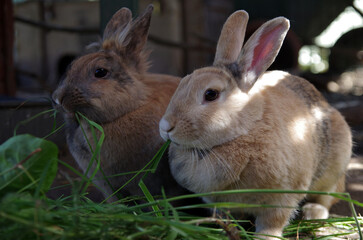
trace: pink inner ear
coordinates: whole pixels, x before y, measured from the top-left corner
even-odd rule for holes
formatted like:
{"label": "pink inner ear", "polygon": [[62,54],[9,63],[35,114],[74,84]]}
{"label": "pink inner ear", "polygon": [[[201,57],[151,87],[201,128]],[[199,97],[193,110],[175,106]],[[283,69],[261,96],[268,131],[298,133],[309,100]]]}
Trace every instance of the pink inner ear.
{"label": "pink inner ear", "polygon": [[261,68],[262,68],[270,54],[274,54],[275,50],[277,50],[273,48],[276,46],[276,41],[281,35],[281,31],[282,27],[281,25],[277,25],[276,27],[271,29],[270,31],[262,33],[262,34],[259,39],[259,43],[257,45],[254,50],[253,60],[248,70],[254,69],[258,72],[262,70]]}

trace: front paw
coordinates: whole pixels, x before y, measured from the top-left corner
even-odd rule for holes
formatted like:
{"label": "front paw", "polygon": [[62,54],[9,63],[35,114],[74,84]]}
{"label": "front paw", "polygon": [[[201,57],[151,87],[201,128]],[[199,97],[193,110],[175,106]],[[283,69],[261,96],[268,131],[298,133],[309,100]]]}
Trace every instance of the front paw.
{"label": "front paw", "polygon": [[308,220],[315,219],[327,219],[329,216],[329,212],[327,208],[320,204],[314,203],[308,203],[304,205],[302,209],[303,209],[304,219]]}

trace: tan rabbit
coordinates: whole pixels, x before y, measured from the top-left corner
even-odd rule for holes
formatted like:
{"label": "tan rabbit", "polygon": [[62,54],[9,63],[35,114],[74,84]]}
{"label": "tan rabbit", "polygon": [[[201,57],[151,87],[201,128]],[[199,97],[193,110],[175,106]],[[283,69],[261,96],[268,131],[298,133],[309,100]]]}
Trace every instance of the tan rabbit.
{"label": "tan rabbit", "polygon": [[[330,106],[323,97],[308,81],[281,71],[264,72],[273,62],[281,46],[289,27],[289,20],[279,17],[265,23],[253,34],[242,48],[248,16],[245,11],[237,11],[229,17],[223,27],[218,43],[213,66],[199,69],[182,79],[159,125],[161,135],[165,140],[170,139],[169,161],[173,176],[183,186],[193,192],[200,193],[223,190],[240,189],[271,189],[333,191],[343,191],[346,167],[351,157],[351,133],[347,124],[339,112]],[[304,207],[306,218],[328,218],[328,210],[335,201],[332,197],[324,195],[282,194],[260,194],[240,194],[211,196],[204,199],[209,202],[236,202],[291,207],[298,207],[299,203],[305,198],[307,202]],[[256,217],[256,232],[281,237],[283,228],[294,214],[294,208],[280,208],[246,208],[234,211],[251,214]]]}
{"label": "tan rabbit", "polygon": [[[101,151],[101,166],[106,176],[140,170],[151,160],[163,143],[158,131],[158,123],[167,106],[169,101],[179,82],[180,78],[164,75],[148,73],[147,52],[144,48],[147,38],[153,8],[150,4],[143,15],[132,21],[130,9],[124,8],[120,9],[112,18],[106,26],[100,48],[97,52],[84,55],[73,62],[65,80],[61,83],[52,96],[58,108],[64,112],[67,128],[67,141],[71,152],[80,167],[86,172],[92,156],[91,150],[88,146],[86,138],[93,139],[91,130],[88,124],[82,120],[80,126],[75,117],[75,113],[79,112],[103,127],[105,134],[105,139]],[[166,194],[175,195],[187,192],[172,179],[167,159],[165,158],[161,161],[156,174],[150,174],[145,182],[152,194],[159,194],[162,186],[165,188]],[[107,197],[127,182],[133,175],[109,178],[112,187],[108,185],[99,170],[96,183],[104,192],[104,196]],[[125,187],[121,193],[125,195],[143,195],[138,186],[139,177]],[[82,132],[83,126],[86,136]],[[117,199],[113,196],[112,201]],[[88,172],[93,172],[93,168]]]}

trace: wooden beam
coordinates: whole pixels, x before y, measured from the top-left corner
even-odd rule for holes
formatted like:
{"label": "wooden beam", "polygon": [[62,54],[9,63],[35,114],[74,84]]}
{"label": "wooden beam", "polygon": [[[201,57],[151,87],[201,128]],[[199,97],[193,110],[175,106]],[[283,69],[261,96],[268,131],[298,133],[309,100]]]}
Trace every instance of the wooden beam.
{"label": "wooden beam", "polygon": [[14,73],[13,55],[14,35],[13,9],[12,0],[2,0],[0,3],[0,95],[14,96],[16,91],[16,87]]}

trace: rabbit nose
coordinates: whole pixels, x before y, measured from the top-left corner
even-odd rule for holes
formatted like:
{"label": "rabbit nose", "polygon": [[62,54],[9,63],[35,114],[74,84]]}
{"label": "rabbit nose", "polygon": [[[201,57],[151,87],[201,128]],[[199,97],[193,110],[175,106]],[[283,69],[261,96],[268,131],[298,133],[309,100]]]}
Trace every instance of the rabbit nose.
{"label": "rabbit nose", "polygon": [[52,98],[52,100],[53,104],[58,105],[60,104],[60,102],[58,98]]}
{"label": "rabbit nose", "polygon": [[60,99],[59,89],[55,90],[57,91],[54,91],[51,97],[53,105],[60,105],[60,101],[59,97]]}
{"label": "rabbit nose", "polygon": [[162,118],[159,123],[159,126],[160,130],[167,133],[173,130],[174,128],[174,126],[170,126],[172,125],[164,118]]}

